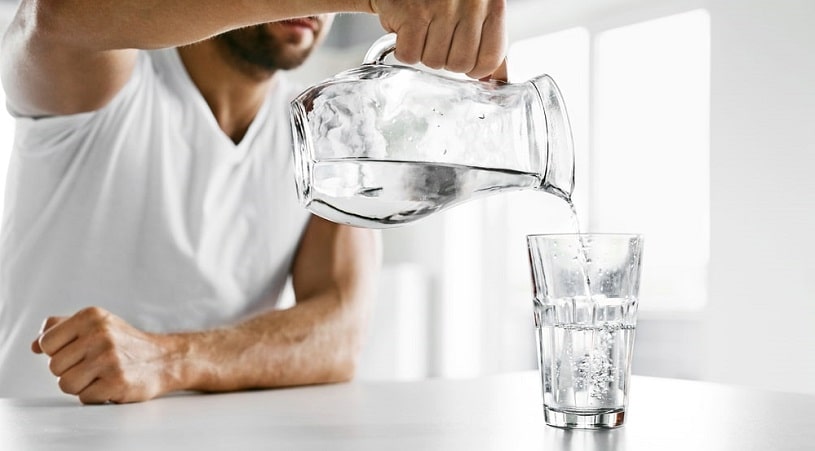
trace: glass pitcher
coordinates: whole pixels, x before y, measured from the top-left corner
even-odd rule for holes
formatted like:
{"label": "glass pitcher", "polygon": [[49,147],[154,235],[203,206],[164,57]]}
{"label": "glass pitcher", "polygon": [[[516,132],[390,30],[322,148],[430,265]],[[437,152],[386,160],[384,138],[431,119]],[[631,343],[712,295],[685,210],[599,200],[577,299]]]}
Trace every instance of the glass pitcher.
{"label": "glass pitcher", "polygon": [[470,199],[507,190],[532,189],[545,191],[569,200],[574,186],[574,161],[571,131],[561,95],[553,80],[547,74],[520,84],[456,79],[406,66],[384,64],[385,57],[395,49],[395,35],[389,34],[376,41],[369,50],[362,65],[339,74],[303,92],[292,102],[291,117],[294,140],[295,177],[299,201],[312,212],[334,222],[369,228],[386,228],[406,224]]}

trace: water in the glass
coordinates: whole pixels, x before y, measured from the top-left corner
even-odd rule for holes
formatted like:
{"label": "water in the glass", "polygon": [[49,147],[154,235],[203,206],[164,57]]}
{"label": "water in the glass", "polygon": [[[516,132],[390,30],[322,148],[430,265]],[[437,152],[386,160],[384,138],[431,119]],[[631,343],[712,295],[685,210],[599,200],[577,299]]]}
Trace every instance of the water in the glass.
{"label": "water in the glass", "polygon": [[534,303],[534,315],[537,332],[539,363],[542,377],[544,404],[552,411],[578,415],[621,412],[625,407],[636,322],[636,299],[605,298],[599,294],[588,298],[584,296],[556,299],[544,303],[536,299]]}
{"label": "water in the glass", "polygon": [[620,426],[624,423],[637,314],[642,238],[637,235],[609,234],[564,234],[560,235],[530,235],[528,240],[534,287],[534,321],[536,327],[545,419],[549,425],[570,428],[607,428]]}

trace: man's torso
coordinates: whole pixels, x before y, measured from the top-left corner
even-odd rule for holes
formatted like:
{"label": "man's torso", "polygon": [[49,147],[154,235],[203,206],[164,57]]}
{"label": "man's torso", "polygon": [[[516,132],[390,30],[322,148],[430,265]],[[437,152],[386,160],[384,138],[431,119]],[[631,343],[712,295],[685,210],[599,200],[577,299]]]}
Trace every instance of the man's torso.
{"label": "man's torso", "polygon": [[[142,329],[156,332],[201,329],[235,321],[275,305],[309,215],[297,205],[291,166],[291,136],[288,123],[288,101],[294,92],[280,79],[242,140],[237,146],[220,130],[205,101],[186,74],[175,49],[140,54],[133,77],[111,103],[97,112],[43,119],[19,118],[17,136],[10,167],[0,253],[0,394],[36,395],[25,388],[41,386],[48,374],[44,358],[31,354],[28,347],[45,315],[70,315],[93,304],[107,309]],[[53,378],[46,385],[57,391]]]}

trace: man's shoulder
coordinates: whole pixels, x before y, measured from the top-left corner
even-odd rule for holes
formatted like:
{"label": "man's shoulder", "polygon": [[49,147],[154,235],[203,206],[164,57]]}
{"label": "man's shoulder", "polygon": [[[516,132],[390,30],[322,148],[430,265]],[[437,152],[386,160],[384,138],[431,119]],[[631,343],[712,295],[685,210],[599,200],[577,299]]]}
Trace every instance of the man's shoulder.
{"label": "man's shoulder", "polygon": [[170,96],[162,95],[156,91],[157,72],[151,52],[139,50],[135,67],[129,79],[110,101],[99,109],[69,115],[31,116],[20,115],[10,109],[16,120],[15,146],[23,153],[57,153],[61,150],[68,151],[81,147],[83,143],[121,135],[134,124],[142,123],[147,120],[156,108],[156,100],[167,103]]}

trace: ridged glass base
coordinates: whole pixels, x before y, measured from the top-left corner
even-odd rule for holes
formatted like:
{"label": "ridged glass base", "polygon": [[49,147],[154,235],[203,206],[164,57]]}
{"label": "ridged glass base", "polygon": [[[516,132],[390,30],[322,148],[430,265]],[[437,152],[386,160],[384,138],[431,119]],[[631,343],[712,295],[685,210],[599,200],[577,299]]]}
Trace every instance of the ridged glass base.
{"label": "ridged glass base", "polygon": [[625,409],[610,410],[597,413],[593,412],[578,412],[558,411],[544,406],[544,414],[546,423],[551,426],[570,429],[607,429],[619,427],[624,424],[625,416]]}

